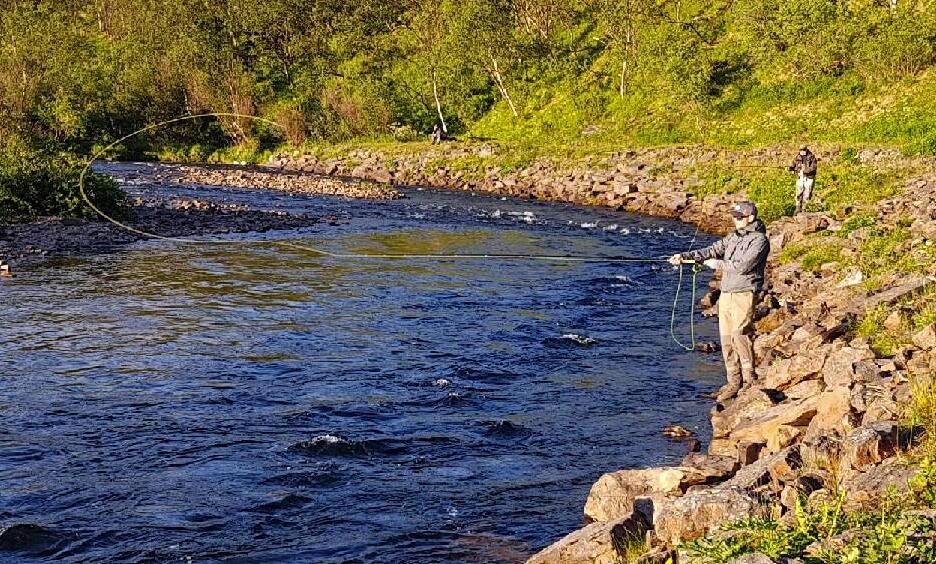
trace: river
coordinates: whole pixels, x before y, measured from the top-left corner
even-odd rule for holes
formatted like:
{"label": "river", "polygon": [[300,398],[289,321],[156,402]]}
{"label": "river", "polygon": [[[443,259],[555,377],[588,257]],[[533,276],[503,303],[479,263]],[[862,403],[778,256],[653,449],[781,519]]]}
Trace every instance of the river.
{"label": "river", "polygon": [[[3,546],[0,560],[96,562],[517,562],[581,525],[583,499],[600,473],[620,468],[678,463],[687,448],[660,435],[661,427],[679,423],[707,436],[709,401],[697,398],[722,380],[718,355],[687,354],[670,340],[669,327],[676,273],[666,264],[562,264],[532,261],[384,260],[337,259],[251,242],[283,239],[336,252],[373,253],[483,253],[659,256],[686,249],[695,231],[686,225],[608,210],[409,188],[403,201],[374,202],[206,187],[138,187],[130,191],[239,201],[258,208],[336,216],[338,223],[289,232],[227,236],[243,245],[196,245],[151,240],[109,252],[32,264],[0,284],[4,325],[0,342],[4,379],[0,392],[0,524],[35,523],[43,530],[25,546]],[[712,340],[717,332],[712,320],[699,320],[701,338]],[[687,298],[679,306],[681,336],[688,338]],[[696,247],[711,238],[700,233]]]}

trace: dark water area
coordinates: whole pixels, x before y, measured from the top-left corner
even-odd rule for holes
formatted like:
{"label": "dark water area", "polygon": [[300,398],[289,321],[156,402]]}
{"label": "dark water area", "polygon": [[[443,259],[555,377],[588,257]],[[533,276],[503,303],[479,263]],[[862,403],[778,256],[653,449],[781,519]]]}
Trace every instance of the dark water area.
{"label": "dark water area", "polygon": [[[593,481],[606,470],[679,462],[686,446],[660,436],[662,426],[679,423],[708,436],[707,403],[697,395],[720,384],[718,357],[684,352],[669,339],[669,321],[677,274],[666,264],[561,264],[529,261],[343,260],[262,244],[207,246],[148,240],[110,253],[49,261],[19,270],[18,277],[0,283],[4,316],[0,352],[5,362],[0,398],[0,525],[23,524],[0,538],[1,561],[138,562],[518,562],[582,524],[581,507]],[[259,208],[337,216],[340,223],[287,232],[227,236],[245,242],[282,239],[341,253],[495,253],[659,256],[687,249],[695,229],[680,224],[607,210],[406,188],[407,200],[367,202],[218,188],[132,186],[131,191],[245,202]],[[716,335],[712,320],[700,320],[698,330],[706,340]],[[688,313],[688,298],[679,307],[682,320]]]}

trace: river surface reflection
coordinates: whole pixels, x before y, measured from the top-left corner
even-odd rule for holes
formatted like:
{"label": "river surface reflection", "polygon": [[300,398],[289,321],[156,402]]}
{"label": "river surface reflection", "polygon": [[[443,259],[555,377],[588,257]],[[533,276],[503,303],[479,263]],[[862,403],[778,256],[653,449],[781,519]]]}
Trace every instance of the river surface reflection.
{"label": "river surface reflection", "polygon": [[[669,320],[676,273],[662,264],[560,264],[516,261],[340,260],[268,245],[202,246],[152,240],[100,255],[49,261],[26,268],[0,285],[4,316],[0,350],[6,369],[0,392],[0,524],[35,523],[45,531],[20,552],[0,551],[0,560],[58,559],[77,562],[151,561],[296,562],[517,562],[580,525],[582,504],[591,484],[604,470],[679,462],[686,448],[659,435],[661,427],[677,422],[707,435],[707,403],[696,396],[717,386],[721,375],[717,357],[683,353],[669,338]],[[266,208],[339,216],[342,223],[289,232],[229,236],[244,241],[283,239],[340,252],[423,253],[521,253],[658,256],[686,249],[694,230],[684,225],[598,209],[410,189],[406,200],[376,203],[226,189],[134,186],[133,191],[216,197]],[[700,320],[702,338],[713,339],[714,324]]]}

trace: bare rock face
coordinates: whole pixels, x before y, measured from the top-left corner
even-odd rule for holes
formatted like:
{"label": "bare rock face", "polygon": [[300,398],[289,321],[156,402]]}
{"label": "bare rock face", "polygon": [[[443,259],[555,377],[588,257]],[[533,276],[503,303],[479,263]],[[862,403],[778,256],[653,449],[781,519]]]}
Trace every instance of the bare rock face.
{"label": "bare rock face", "polygon": [[897,452],[899,443],[899,427],[895,421],[882,421],[858,429],[849,434],[843,443],[843,457],[842,462],[843,470],[861,470],[869,466],[880,462],[892,456]]}
{"label": "bare rock face", "polygon": [[916,346],[923,350],[929,350],[936,349],[936,324],[932,324],[913,335],[912,340]]}
{"label": "bare rock face", "polygon": [[648,526],[639,514],[634,513],[612,522],[603,522],[595,523],[573,532],[530,558],[526,564],[617,564],[623,560],[623,547],[635,538],[642,538]]}
{"label": "bare rock face", "polygon": [[780,490],[780,483],[791,478],[803,465],[800,445],[793,445],[776,454],[767,456],[739,470],[732,479],[724,483],[723,486],[748,491],[752,491],[763,486],[770,486],[775,492]]}
{"label": "bare rock face", "polygon": [[586,519],[599,522],[613,521],[631,514],[634,509],[634,501],[636,497],[649,494],[672,495],[681,495],[685,488],[691,485],[705,483],[706,479],[700,472],[689,468],[651,468],[635,470],[622,470],[602,475],[591,489],[584,508]]}
{"label": "bare rock face", "polygon": [[823,368],[823,377],[827,387],[832,388],[845,386],[849,386],[852,382],[856,375],[856,371],[855,367],[857,363],[868,360],[874,360],[874,353],[868,349],[860,349],[849,347],[845,347],[830,355]]}
{"label": "bare rock face", "polygon": [[689,541],[704,535],[722,524],[752,517],[759,511],[759,505],[755,498],[739,489],[731,488],[717,488],[688,493],[683,497],[667,499],[653,506],[653,525],[656,536],[664,543],[673,546],[682,541]]}
{"label": "bare rock face", "polygon": [[882,497],[888,490],[893,489],[899,492],[906,492],[910,481],[916,474],[919,469],[907,465],[893,458],[874,466],[843,481],[842,487],[846,493],[846,506],[851,507],[866,505]]}

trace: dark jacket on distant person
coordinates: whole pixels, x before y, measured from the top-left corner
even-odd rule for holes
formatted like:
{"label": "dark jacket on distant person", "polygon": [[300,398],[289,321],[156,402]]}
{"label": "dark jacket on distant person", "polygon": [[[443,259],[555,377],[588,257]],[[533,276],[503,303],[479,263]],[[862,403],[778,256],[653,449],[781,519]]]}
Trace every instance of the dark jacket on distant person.
{"label": "dark jacket on distant person", "polygon": [[709,247],[689,253],[683,256],[699,261],[714,259],[720,260],[723,274],[720,290],[727,293],[750,291],[758,292],[762,289],[770,246],[764,223],[758,219],[740,231],[734,231]]}
{"label": "dark jacket on distant person", "polygon": [[802,173],[805,177],[814,179],[817,171],[817,160],[815,156],[811,151],[807,150],[805,156],[798,153],[791,167],[792,170],[797,173]]}

